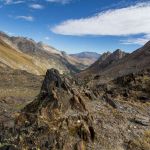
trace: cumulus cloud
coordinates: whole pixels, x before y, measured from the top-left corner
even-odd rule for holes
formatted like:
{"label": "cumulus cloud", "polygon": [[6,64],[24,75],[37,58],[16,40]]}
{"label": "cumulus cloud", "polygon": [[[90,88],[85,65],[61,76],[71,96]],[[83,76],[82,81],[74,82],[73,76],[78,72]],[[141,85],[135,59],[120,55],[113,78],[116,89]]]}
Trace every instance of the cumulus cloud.
{"label": "cumulus cloud", "polygon": [[136,4],[135,6],[130,6],[125,8],[121,8],[112,10],[104,11],[106,12],[101,12],[93,16],[87,18],[75,19],[67,20],[51,28],[51,31],[58,34],[67,35],[75,35],[79,36],[88,35],[104,35],[123,36],[129,35],[144,34],[149,34],[150,32],[150,3],[144,3],[140,4]]}
{"label": "cumulus cloud", "polygon": [[33,4],[29,5],[30,8],[35,9],[43,9],[45,7],[43,5],[37,4]]}
{"label": "cumulus cloud", "polygon": [[150,34],[146,34],[148,35],[145,35],[139,38],[131,38],[124,40],[121,41],[122,44],[131,45],[129,44],[143,45],[149,41],[150,39]]}
{"label": "cumulus cloud", "polygon": [[18,4],[24,3],[24,0],[3,0],[3,1],[5,5]]}
{"label": "cumulus cloud", "polygon": [[58,3],[66,4],[72,1],[73,0],[46,0],[47,2]]}
{"label": "cumulus cloud", "polygon": [[16,19],[22,19],[26,21],[34,21],[34,17],[30,16],[17,16]]}

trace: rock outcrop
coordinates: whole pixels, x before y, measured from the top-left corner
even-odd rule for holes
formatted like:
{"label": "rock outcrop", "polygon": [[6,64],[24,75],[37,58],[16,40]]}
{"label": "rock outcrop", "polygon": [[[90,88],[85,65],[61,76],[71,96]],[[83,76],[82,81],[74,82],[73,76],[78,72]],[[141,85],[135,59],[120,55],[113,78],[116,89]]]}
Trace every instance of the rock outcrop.
{"label": "rock outcrop", "polygon": [[95,78],[92,87],[88,83],[80,84],[74,79],[60,75],[58,71],[54,69],[47,70],[47,72],[39,95],[18,114],[16,116],[14,127],[9,128],[4,126],[4,124],[0,124],[0,142],[9,145],[19,149],[38,149],[45,150],[49,149],[56,150],[89,150],[93,149],[114,150],[118,149],[127,150],[139,149],[148,150],[150,143],[149,139],[150,135],[149,105],[149,101],[142,102],[139,98],[145,99],[150,97],[149,93],[150,77],[150,71],[148,70],[137,73],[124,76],[104,84],[98,84],[99,77]]}
{"label": "rock outcrop", "polygon": [[[61,76],[57,70],[53,69],[47,71],[40,93],[35,100],[26,106],[16,120],[15,126],[18,131],[22,133],[23,129],[27,134],[23,135],[23,141],[19,141],[20,144],[23,143],[29,148],[34,147],[50,148],[57,149],[72,149],[71,146],[75,147],[85,147],[84,143],[92,143],[95,139],[96,134],[93,125],[92,117],[87,109],[84,99],[78,90],[78,88],[74,85],[70,79],[65,78]],[[28,133],[33,133],[33,134],[29,141],[24,140],[28,137]],[[77,143],[81,140],[83,143]],[[36,142],[32,143],[36,138]]]}

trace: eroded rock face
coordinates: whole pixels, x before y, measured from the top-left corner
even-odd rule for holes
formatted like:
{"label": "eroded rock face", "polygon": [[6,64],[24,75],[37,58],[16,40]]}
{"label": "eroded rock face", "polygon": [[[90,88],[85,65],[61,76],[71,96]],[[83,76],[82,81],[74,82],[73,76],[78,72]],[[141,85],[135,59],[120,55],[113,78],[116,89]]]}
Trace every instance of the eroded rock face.
{"label": "eroded rock face", "polygon": [[52,95],[52,91],[53,91],[55,87],[60,88],[61,88],[63,83],[59,73],[56,69],[50,69],[52,70],[48,70],[47,72],[44,80],[43,83],[41,90],[41,93],[39,93],[43,96],[50,96]]}
{"label": "eroded rock face", "polygon": [[[73,84],[73,82],[68,79],[61,76],[58,71],[54,69],[51,69],[47,71],[40,93],[35,100],[28,105],[23,109],[21,113],[16,120],[16,128],[22,135],[22,129],[25,133],[23,136],[23,141],[18,142],[25,144],[27,148],[42,146],[46,148],[57,149],[73,149],[70,147],[77,145],[78,141],[82,140],[86,142],[93,142],[95,138],[95,132],[92,123],[93,122],[92,117],[87,110],[85,101],[83,97],[80,93],[78,88]],[[83,150],[85,146],[81,143],[76,147],[81,147]],[[33,133],[32,137],[27,138],[29,133]]]}
{"label": "eroded rock face", "polygon": [[[68,79],[61,77],[61,76],[58,71],[54,69],[51,69],[47,71],[45,78],[42,85],[40,93],[37,98],[31,103],[25,107],[24,112],[41,112],[45,113],[49,111],[56,110],[63,113],[70,109],[72,110],[76,109],[75,110],[83,112],[86,111],[86,106],[83,98],[78,90],[75,86],[71,85],[72,84]],[[44,115],[45,117],[45,114]]]}

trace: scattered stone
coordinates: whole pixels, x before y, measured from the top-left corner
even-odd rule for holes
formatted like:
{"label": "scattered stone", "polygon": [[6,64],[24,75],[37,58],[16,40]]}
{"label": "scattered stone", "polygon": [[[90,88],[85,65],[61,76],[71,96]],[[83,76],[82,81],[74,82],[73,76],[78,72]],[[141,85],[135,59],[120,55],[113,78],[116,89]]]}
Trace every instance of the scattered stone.
{"label": "scattered stone", "polygon": [[148,118],[133,118],[135,119],[131,119],[131,122],[144,126],[149,126],[150,124],[150,119]]}
{"label": "scattered stone", "polygon": [[[128,140],[141,134],[145,133],[149,135],[149,117],[145,118],[140,115],[148,116],[149,112],[149,104],[142,104],[138,102],[137,96],[142,95],[148,95],[147,91],[141,91],[133,88],[142,82],[137,81],[135,74],[134,77],[136,82],[132,81],[132,77],[129,77],[130,84],[121,85],[112,81],[104,86],[100,86],[97,88],[93,83],[92,87],[85,85],[81,86],[73,84],[73,80],[59,74],[59,72],[54,69],[48,70],[39,96],[23,109],[14,125],[13,132],[9,132],[2,128],[2,132],[0,135],[0,143],[5,143],[5,139],[7,139],[9,143],[17,145],[20,149],[23,147],[30,150],[35,149],[39,149],[74,150],[72,149],[78,150],[93,149],[97,150],[102,149],[117,149],[117,146],[122,148],[122,144],[123,140]],[[99,100],[90,101],[93,99],[92,93],[99,99],[104,98],[105,103]],[[147,76],[144,80],[146,79],[146,84],[143,86],[147,87]],[[130,120],[130,124],[127,120],[129,118],[135,118]],[[128,82],[128,77],[124,77],[127,82]],[[109,108],[106,103],[110,105]],[[97,97],[95,93],[97,93]],[[145,99],[145,97],[141,99]]]}
{"label": "scattered stone", "polygon": [[86,89],[85,94],[90,100],[95,100],[96,98],[93,92],[88,90],[87,91]]}
{"label": "scattered stone", "polygon": [[118,108],[118,107],[115,101],[110,98],[106,95],[104,98],[105,101],[111,106],[116,109]]}
{"label": "scattered stone", "polygon": [[149,102],[150,102],[150,97],[145,96],[141,96],[140,95],[139,100],[144,103]]}

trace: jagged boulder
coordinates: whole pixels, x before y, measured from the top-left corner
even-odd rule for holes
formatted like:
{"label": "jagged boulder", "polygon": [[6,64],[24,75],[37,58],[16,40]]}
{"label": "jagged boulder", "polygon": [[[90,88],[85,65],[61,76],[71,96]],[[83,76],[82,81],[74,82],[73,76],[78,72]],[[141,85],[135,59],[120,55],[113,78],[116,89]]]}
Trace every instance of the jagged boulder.
{"label": "jagged boulder", "polygon": [[[69,145],[75,146],[76,144],[77,149],[81,148],[81,149],[85,150],[83,143],[75,144],[79,142],[78,141],[82,140],[86,142],[93,142],[95,138],[95,132],[92,123],[92,117],[89,113],[87,109],[84,97],[81,93],[76,86],[75,87],[69,79],[64,77],[60,75],[58,71],[54,69],[51,69],[47,71],[44,81],[42,85],[40,93],[35,100],[26,106],[16,120],[16,128],[21,134],[24,133],[23,137],[23,141],[19,141],[19,143],[27,145],[27,148],[41,146],[52,149],[72,149]],[[28,134],[31,134],[34,133],[32,136],[28,137]]]}
{"label": "jagged boulder", "polygon": [[59,70],[53,69],[49,69],[51,70],[47,70],[47,72],[41,88],[40,96],[44,96],[43,97],[47,96],[51,96],[53,93],[54,88],[61,88],[63,83],[63,82],[58,71]]}
{"label": "jagged boulder", "polygon": [[71,84],[67,78],[62,77],[56,69],[51,69],[47,71],[45,78],[42,85],[40,93],[36,99],[31,103],[25,107],[23,111],[25,112],[29,112],[36,113],[34,112],[44,113],[44,116],[46,116],[46,112],[50,114],[51,111],[53,110],[63,112],[67,111],[70,108],[74,109],[74,108],[79,110],[80,111],[86,111],[86,107],[83,99],[76,88],[71,86]]}

